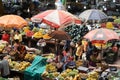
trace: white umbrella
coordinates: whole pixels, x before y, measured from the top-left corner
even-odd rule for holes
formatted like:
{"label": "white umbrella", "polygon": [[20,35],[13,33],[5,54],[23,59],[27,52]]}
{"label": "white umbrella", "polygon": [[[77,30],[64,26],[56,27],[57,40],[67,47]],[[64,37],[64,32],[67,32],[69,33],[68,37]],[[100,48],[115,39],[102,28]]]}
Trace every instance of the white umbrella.
{"label": "white umbrella", "polygon": [[86,10],[79,15],[79,18],[84,19],[86,20],[84,21],[93,20],[99,20],[100,21],[108,18],[108,17],[105,13],[100,10],[94,9],[89,9],[91,10]]}

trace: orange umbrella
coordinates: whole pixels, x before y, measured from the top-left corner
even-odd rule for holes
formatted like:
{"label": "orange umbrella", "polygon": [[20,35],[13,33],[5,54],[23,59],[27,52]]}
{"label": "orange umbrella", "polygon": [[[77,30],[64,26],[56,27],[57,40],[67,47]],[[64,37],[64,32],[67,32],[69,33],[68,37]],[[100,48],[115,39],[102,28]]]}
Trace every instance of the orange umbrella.
{"label": "orange umbrella", "polygon": [[17,28],[21,28],[27,25],[28,24],[26,20],[25,21],[22,17],[15,15],[3,15],[5,16],[1,16],[0,19],[0,26],[6,28],[13,28],[13,27]]}

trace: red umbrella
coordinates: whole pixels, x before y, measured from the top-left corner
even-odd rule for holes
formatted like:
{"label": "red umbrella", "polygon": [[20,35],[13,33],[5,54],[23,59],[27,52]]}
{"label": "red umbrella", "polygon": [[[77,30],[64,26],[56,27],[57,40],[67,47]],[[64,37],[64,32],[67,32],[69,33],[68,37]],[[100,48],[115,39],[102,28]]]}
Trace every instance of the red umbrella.
{"label": "red umbrella", "polygon": [[62,26],[64,26],[74,23],[80,23],[80,20],[76,17],[70,13],[62,10],[49,10],[45,11],[39,14],[32,17],[31,20],[34,22],[41,22],[41,21],[53,27],[58,28]]}
{"label": "red umbrella", "polygon": [[90,41],[97,42],[104,42],[114,39],[119,39],[119,37],[117,33],[112,30],[103,28],[99,28],[101,29],[96,29],[89,32],[83,37],[90,40]]}

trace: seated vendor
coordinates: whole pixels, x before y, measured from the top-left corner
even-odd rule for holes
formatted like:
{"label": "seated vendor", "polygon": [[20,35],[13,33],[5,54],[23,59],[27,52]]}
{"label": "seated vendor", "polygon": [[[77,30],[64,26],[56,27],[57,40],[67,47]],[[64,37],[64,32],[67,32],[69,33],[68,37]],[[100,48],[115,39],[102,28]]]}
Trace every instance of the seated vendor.
{"label": "seated vendor", "polygon": [[93,51],[93,53],[90,57],[89,64],[91,66],[96,67],[96,63],[100,63],[100,57],[99,59],[100,55],[98,54],[100,54],[98,50],[94,50],[96,51]]}
{"label": "seated vendor", "polygon": [[64,61],[63,68],[63,72],[69,65],[70,67],[72,62],[73,65],[71,66],[75,66],[74,63],[73,58],[70,53],[68,48],[67,47],[65,51],[63,51],[64,58],[63,63]]}
{"label": "seated vendor", "polygon": [[9,54],[10,50],[11,52],[11,47],[8,42],[7,44],[6,42],[6,46],[3,48],[2,53],[5,54]]}
{"label": "seated vendor", "polygon": [[15,52],[14,57],[15,55],[15,59],[19,60],[23,60],[25,56],[27,53],[26,47],[20,42],[18,41],[20,40],[16,40],[16,42],[13,46],[13,51]]}

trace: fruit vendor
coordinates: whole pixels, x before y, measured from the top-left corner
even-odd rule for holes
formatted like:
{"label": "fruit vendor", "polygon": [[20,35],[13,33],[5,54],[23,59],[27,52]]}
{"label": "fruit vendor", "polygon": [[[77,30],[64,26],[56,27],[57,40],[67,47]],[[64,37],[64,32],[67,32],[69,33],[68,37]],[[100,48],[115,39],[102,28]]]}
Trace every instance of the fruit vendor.
{"label": "fruit vendor", "polygon": [[5,41],[9,42],[10,36],[10,35],[5,32],[7,31],[3,31],[2,38],[3,41]]}
{"label": "fruit vendor", "polygon": [[63,53],[64,59],[63,64],[64,62],[63,67],[63,71],[68,67],[71,62],[73,62],[73,56],[72,58],[70,51],[69,53],[69,48],[66,48],[65,52],[64,50]]}
{"label": "fruit vendor", "polygon": [[82,54],[84,50],[84,46],[83,46],[81,41],[79,41],[76,45],[77,50],[76,51],[76,60],[80,59],[81,57],[82,59]]}
{"label": "fruit vendor", "polygon": [[15,53],[13,56],[15,57],[15,59],[19,60],[23,60],[25,56],[25,55],[27,52],[26,47],[20,42],[18,41],[20,40],[14,40],[16,41],[14,45],[13,46],[14,49],[13,49]]}

